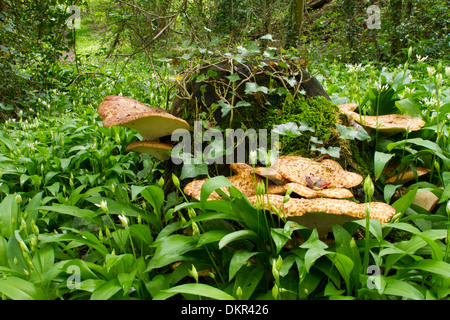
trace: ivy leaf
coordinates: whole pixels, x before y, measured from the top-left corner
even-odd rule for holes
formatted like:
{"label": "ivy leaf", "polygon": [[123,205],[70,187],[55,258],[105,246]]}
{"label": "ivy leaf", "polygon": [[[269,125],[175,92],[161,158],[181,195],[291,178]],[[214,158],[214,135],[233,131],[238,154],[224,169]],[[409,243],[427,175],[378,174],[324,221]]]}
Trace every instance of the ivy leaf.
{"label": "ivy leaf", "polygon": [[253,82],[247,82],[246,85],[245,94],[250,94],[259,92],[263,92],[264,94],[268,94],[268,88],[263,86],[258,86],[258,84]]}
{"label": "ivy leaf", "polygon": [[273,126],[273,132],[281,135],[285,135],[291,137],[296,137],[302,135],[302,134],[299,130],[298,125],[293,122],[290,122],[282,124]]}
{"label": "ivy leaf", "polygon": [[286,77],[283,77],[284,80],[292,87],[294,87],[297,82],[298,81],[294,78],[296,77],[293,77],[290,79]]}
{"label": "ivy leaf", "polygon": [[370,140],[370,137],[368,133],[361,127],[357,129],[355,129],[337,124],[335,125],[340,135],[340,139],[345,139],[352,140],[356,139],[360,141]]}
{"label": "ivy leaf", "polygon": [[331,157],[338,158],[340,157],[340,147],[332,147],[326,148],[322,147],[318,148],[313,144],[311,146],[311,150],[314,151],[318,151],[322,154],[327,154],[331,156]]}
{"label": "ivy leaf", "polygon": [[241,80],[241,79],[238,74],[239,73],[234,73],[228,76],[225,77],[230,80],[233,83],[237,81]]}
{"label": "ivy leaf", "polygon": [[306,131],[315,132],[315,128],[310,126],[309,125],[306,121],[300,121],[299,124],[298,128],[300,132],[301,131],[303,132]]}
{"label": "ivy leaf", "polygon": [[240,107],[248,107],[252,105],[249,102],[245,101],[241,100],[243,101],[239,101],[236,105],[235,108]]}
{"label": "ivy leaf", "polygon": [[270,34],[267,34],[265,35],[261,37],[260,36],[260,40],[269,40],[273,42],[276,41],[272,38],[274,37]]}
{"label": "ivy leaf", "polygon": [[217,72],[212,70],[208,70],[206,74],[206,77],[210,77],[214,78],[218,76],[218,73]]}
{"label": "ivy leaf", "polygon": [[323,144],[323,140],[319,140],[317,137],[313,136],[311,136],[310,139],[311,142],[315,144]]}

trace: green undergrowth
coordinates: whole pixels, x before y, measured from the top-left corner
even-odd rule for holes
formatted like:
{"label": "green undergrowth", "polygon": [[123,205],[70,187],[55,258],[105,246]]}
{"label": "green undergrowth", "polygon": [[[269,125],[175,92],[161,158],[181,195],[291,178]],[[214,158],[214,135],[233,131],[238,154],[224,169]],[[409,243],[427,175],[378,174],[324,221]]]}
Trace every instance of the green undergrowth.
{"label": "green undergrowth", "polygon": [[[253,205],[222,176],[209,179],[202,187],[202,201],[193,200],[181,191],[180,176],[170,176],[178,192],[164,193],[164,164],[147,155],[126,152],[127,144],[142,139],[136,131],[119,127],[104,128],[95,108],[104,96],[111,94],[128,96],[157,107],[165,106],[169,84],[161,82],[149,65],[135,57],[125,69],[118,59],[108,61],[103,65],[82,65],[82,71],[103,73],[91,79],[82,77],[73,85],[52,92],[31,103],[38,105],[35,110],[0,124],[0,295],[5,300],[63,300],[236,299],[320,300],[351,299],[386,300],[444,300],[450,297],[449,223],[450,219],[449,120],[448,116],[450,75],[444,66],[415,62],[396,68],[381,70],[372,66],[348,66],[336,63],[320,66],[329,79],[318,76],[335,104],[357,101],[368,114],[380,110],[379,100],[389,110],[422,117],[426,124],[421,130],[388,137],[376,132],[351,131],[337,127],[354,154],[359,150],[371,178],[364,185],[364,201],[384,201],[395,208],[396,214],[389,223],[381,224],[376,220],[364,219],[333,226],[329,239],[322,239],[317,232],[285,219],[274,208],[269,212]],[[383,170],[389,162],[396,160],[405,168],[428,167],[430,174],[403,184],[387,184]],[[296,121],[295,126],[282,126],[277,129],[295,142],[304,133],[326,140],[328,132],[315,133],[319,122],[301,123],[295,112],[289,115],[282,113],[275,115],[281,121]],[[418,191],[431,191],[438,199],[436,208],[430,212],[412,203]],[[169,78],[174,70],[162,63],[155,67],[164,78]],[[205,201],[214,190],[222,194],[222,200]],[[299,100],[297,112],[305,111],[307,101]],[[224,194],[219,190],[230,186],[230,195]],[[309,147],[322,148],[315,139]],[[259,201],[267,197],[258,191]],[[345,162],[342,155],[333,159]],[[332,152],[336,150],[325,149],[316,152]],[[324,103],[317,99],[311,105]]]}

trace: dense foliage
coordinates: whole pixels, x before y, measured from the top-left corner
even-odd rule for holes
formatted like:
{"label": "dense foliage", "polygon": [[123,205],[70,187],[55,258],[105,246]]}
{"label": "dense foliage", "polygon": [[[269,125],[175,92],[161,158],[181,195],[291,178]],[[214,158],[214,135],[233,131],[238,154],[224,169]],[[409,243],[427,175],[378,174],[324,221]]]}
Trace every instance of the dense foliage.
{"label": "dense foliage", "polygon": [[[165,108],[173,95],[172,85],[180,71],[198,61],[213,62],[217,52],[235,56],[259,48],[254,55],[264,59],[265,45],[273,52],[282,52],[289,19],[287,2],[281,0],[251,1],[200,1],[111,1],[110,5],[89,1],[82,4],[82,29],[70,29],[66,36],[73,41],[73,61],[59,59],[71,41],[63,39],[68,4],[62,1],[22,1],[0,0],[0,104],[5,119],[0,126],[0,292],[3,299],[289,299],[368,299],[399,300],[448,299],[450,292],[450,117],[450,68],[448,57],[448,14],[437,15],[433,10],[447,10],[444,1],[400,1],[400,10],[413,18],[392,26],[393,19],[383,15],[382,30],[357,32],[363,26],[365,1],[355,1],[355,7],[348,9],[349,1],[334,1],[319,10],[324,14],[311,11],[305,17],[303,45],[293,51],[310,56],[309,71],[315,75],[335,104],[357,102],[361,113],[379,115],[394,112],[423,118],[425,125],[421,130],[388,137],[377,132],[339,131],[344,141],[362,142],[361,155],[367,163],[363,197],[368,201],[375,198],[393,205],[397,213],[390,222],[382,225],[376,220],[360,220],[332,228],[331,241],[319,237],[317,232],[254,206],[234,187],[218,201],[196,201],[185,195],[181,190],[187,179],[171,176],[177,191],[164,193],[164,165],[150,156],[124,151],[129,143],[141,139],[136,131],[120,127],[104,128],[95,108],[106,95],[124,95],[151,105]],[[390,160],[398,162],[400,170],[422,166],[432,170],[426,178],[403,184],[387,184],[384,169]],[[416,193],[430,190],[439,199],[436,208],[430,212],[413,203]],[[229,186],[229,181],[220,175],[205,183],[202,190],[203,199],[219,188]],[[344,27],[348,21],[339,18],[351,9],[354,15],[353,29]],[[392,47],[391,30],[399,32],[400,45]],[[378,1],[383,8],[399,1]],[[258,196],[265,197],[264,186],[259,185]],[[377,33],[375,38],[364,38],[370,32]],[[326,139],[329,132],[322,132],[320,138]],[[331,150],[310,150],[320,154]]]}

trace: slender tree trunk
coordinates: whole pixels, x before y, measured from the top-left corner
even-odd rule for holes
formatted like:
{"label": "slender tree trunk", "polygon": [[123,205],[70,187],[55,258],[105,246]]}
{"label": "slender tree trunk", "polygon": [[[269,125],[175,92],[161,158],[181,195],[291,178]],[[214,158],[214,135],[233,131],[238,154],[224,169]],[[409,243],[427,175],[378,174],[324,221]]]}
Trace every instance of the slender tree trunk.
{"label": "slender tree trunk", "polygon": [[347,28],[345,32],[346,36],[347,44],[350,50],[351,59],[354,63],[357,60],[355,52],[356,52],[356,41],[357,33],[356,31],[355,20],[356,4],[354,0],[344,0],[343,6]]}
{"label": "slender tree trunk", "polygon": [[294,13],[295,29],[294,29],[298,39],[300,39],[302,34],[302,27],[304,15],[305,5],[306,0],[295,0],[294,2],[295,4]]}
{"label": "slender tree trunk", "polygon": [[390,8],[392,28],[391,48],[390,49],[392,57],[396,55],[400,52],[401,48],[401,31],[398,29],[402,21],[402,0],[390,0]]}
{"label": "slender tree trunk", "polygon": [[302,28],[304,13],[306,3],[306,0],[293,0],[292,5],[291,25],[287,35],[286,43],[286,47],[298,47],[301,38],[302,32]]}

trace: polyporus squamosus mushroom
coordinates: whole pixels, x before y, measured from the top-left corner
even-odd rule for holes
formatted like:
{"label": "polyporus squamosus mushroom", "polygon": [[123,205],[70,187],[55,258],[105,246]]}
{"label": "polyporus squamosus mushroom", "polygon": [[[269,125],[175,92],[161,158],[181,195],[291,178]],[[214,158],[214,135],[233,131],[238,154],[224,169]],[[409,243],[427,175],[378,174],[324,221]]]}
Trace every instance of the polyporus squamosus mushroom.
{"label": "polyporus squamosus mushroom", "polygon": [[[231,183],[247,197],[256,195],[256,187],[259,182],[265,183],[264,179],[258,176],[253,173],[253,168],[249,165],[241,163],[235,163],[230,165],[230,169],[237,174],[227,178]],[[184,193],[200,200],[201,189],[202,185],[209,179],[203,179],[201,180],[195,180],[187,184],[184,189]],[[269,182],[267,190],[269,194],[278,193],[285,193],[285,189],[284,186],[280,186]],[[212,192],[208,199],[209,200],[217,200],[222,198],[215,192]],[[221,189],[227,193],[228,193],[227,187]]]}
{"label": "polyporus squamosus mushroom", "polygon": [[145,141],[155,141],[162,137],[170,135],[177,129],[184,129],[188,130],[190,127],[186,121],[170,114],[165,110],[158,108],[148,106],[136,100],[130,98],[110,95],[105,97],[96,110],[103,122],[103,127],[119,126],[136,129],[141,135]]}
{"label": "polyporus squamosus mushroom", "polygon": [[282,176],[274,169],[270,167],[256,167],[258,168],[254,168],[254,172],[258,175],[268,179],[277,185],[284,185],[290,181],[288,180]]}
{"label": "polyporus squamosus mushroom", "polygon": [[[252,196],[248,198],[251,203],[257,207],[274,212],[273,208],[275,208],[281,216],[298,223],[311,229],[316,228],[320,236],[324,236],[331,231],[331,224],[337,224],[341,225],[346,222],[365,218],[366,203],[358,203],[348,200],[324,198],[305,199],[295,198],[290,198],[287,202],[283,204],[284,196],[269,193],[268,197],[269,203],[267,203],[267,196],[261,197]],[[369,205],[370,218],[379,220],[381,224],[388,222],[395,213],[395,209],[386,203],[376,202],[370,202]]]}
{"label": "polyporus squamosus mushroom", "polygon": [[172,149],[172,146],[161,142],[155,141],[137,141],[132,143],[127,146],[126,151],[136,152],[149,154],[160,160],[167,160],[171,157],[169,153]]}
{"label": "polyporus squamosus mushroom", "polygon": [[388,135],[392,135],[401,132],[405,132],[409,127],[409,131],[416,131],[422,128],[426,124],[421,118],[417,117],[412,118],[406,115],[394,114],[374,116],[361,115],[353,111],[359,106],[353,103],[348,104],[344,104],[338,106],[342,113],[344,113],[349,118],[365,127],[375,129]]}
{"label": "polyporus squamosus mushroom", "polygon": [[300,184],[296,183],[287,183],[285,186],[286,190],[292,186],[292,191],[297,194],[303,197],[308,198],[326,197],[327,198],[335,198],[339,199],[344,198],[351,198],[355,195],[349,190],[344,188],[319,189],[316,190]]}
{"label": "polyporus squamosus mushroom", "polygon": [[[395,173],[396,170],[399,164],[400,163],[389,163],[386,168],[385,170],[386,178],[387,176],[386,183],[389,184],[403,184],[410,181],[414,180],[416,178],[414,172],[409,168],[403,171],[396,174]],[[420,177],[429,173],[431,170],[427,168],[421,167],[416,167],[415,170],[416,168],[417,177]]]}
{"label": "polyporus squamosus mushroom", "polygon": [[313,160],[297,156],[282,156],[277,159],[272,168],[276,170],[281,176],[290,181],[307,187],[309,182],[310,185],[310,179],[315,179],[315,181],[322,181],[321,184],[326,184],[326,188],[350,188],[358,185],[362,182],[363,178],[361,175],[344,170],[336,161],[329,159],[324,160],[321,162],[317,162]]}

